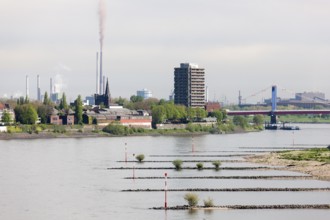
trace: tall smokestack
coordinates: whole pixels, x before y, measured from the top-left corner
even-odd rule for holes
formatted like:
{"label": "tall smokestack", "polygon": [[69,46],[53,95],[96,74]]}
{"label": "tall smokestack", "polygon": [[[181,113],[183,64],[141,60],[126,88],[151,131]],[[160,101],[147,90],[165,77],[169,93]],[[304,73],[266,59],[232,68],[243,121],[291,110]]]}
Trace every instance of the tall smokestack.
{"label": "tall smokestack", "polygon": [[40,101],[41,101],[41,97],[40,84],[40,78],[38,74],[37,76],[37,100]]}
{"label": "tall smokestack", "polygon": [[51,97],[53,93],[53,85],[52,78],[50,78],[50,93],[49,97]]}
{"label": "tall smokestack", "polygon": [[26,97],[29,98],[29,77],[30,76],[26,75]]}
{"label": "tall smokestack", "polygon": [[98,52],[96,52],[96,94],[100,94],[99,81],[99,65]]}
{"label": "tall smokestack", "polygon": [[103,90],[102,94],[105,94],[106,86],[106,78],[107,77],[103,76]]}
{"label": "tall smokestack", "polygon": [[103,94],[103,88],[104,90],[103,85],[103,80],[102,65],[102,48],[101,46],[100,57],[100,70],[99,68],[100,76],[100,84],[99,82],[100,86],[100,93]]}

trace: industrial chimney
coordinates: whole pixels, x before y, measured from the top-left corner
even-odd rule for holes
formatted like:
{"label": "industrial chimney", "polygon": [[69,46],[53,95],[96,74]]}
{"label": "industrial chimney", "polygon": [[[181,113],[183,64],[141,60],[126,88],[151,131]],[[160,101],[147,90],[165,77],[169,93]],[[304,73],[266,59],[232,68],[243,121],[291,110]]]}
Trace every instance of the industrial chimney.
{"label": "industrial chimney", "polygon": [[40,82],[40,78],[38,74],[37,76],[37,100],[40,101],[41,101],[41,97]]}
{"label": "industrial chimney", "polygon": [[52,78],[50,78],[50,93],[49,97],[52,97],[53,91],[53,85]]}
{"label": "industrial chimney", "polygon": [[26,97],[29,98],[29,77],[30,76],[26,75]]}
{"label": "industrial chimney", "polygon": [[102,94],[104,89],[103,86],[103,80],[102,65],[102,48],[100,51],[100,68],[99,70],[100,74],[99,79],[100,81],[99,85],[101,95]]}

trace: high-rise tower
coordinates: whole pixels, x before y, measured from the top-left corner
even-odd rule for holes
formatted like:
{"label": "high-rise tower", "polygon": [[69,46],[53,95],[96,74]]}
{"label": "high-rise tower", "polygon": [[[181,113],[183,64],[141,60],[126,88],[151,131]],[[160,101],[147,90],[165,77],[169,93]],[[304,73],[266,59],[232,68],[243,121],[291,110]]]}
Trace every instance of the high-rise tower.
{"label": "high-rise tower", "polygon": [[204,108],[205,104],[205,72],[204,68],[199,68],[197,64],[185,63],[181,63],[179,67],[174,68],[174,103],[184,105],[188,107],[199,107]]}

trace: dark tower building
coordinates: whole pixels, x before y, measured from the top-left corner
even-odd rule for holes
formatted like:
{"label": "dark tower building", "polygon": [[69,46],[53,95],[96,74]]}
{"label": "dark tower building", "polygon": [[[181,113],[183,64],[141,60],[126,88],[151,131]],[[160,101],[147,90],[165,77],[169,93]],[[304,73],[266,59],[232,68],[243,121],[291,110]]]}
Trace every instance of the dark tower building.
{"label": "dark tower building", "polygon": [[103,95],[97,94],[95,94],[95,105],[103,105],[107,108],[109,108],[111,101],[111,96],[108,82],[108,78],[106,84],[105,93]]}
{"label": "dark tower building", "polygon": [[188,107],[199,107],[204,108],[205,104],[205,73],[204,68],[199,68],[198,65],[193,64],[189,63],[181,63],[179,67],[175,68],[174,75],[174,103],[184,105]]}

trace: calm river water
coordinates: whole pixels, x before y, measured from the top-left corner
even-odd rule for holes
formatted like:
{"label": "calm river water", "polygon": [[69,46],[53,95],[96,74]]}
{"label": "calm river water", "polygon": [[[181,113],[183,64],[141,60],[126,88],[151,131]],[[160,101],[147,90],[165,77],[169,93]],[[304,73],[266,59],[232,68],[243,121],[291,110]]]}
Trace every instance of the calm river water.
{"label": "calm river water", "polygon": [[[222,167],[252,167],[260,165],[246,163],[240,154],[260,153],[281,148],[313,147],[318,145],[325,146],[330,144],[330,125],[298,125],[303,129],[298,131],[265,131],[253,133],[221,135],[206,135],[191,137],[179,137],[169,136],[149,137],[83,138],[46,139],[30,140],[0,140],[0,219],[9,220],[43,220],[126,219],[169,219],[237,219],[252,220],[261,219],[274,220],[282,219],[299,220],[312,219],[323,220],[330,218],[330,210],[221,210],[205,211],[201,210],[193,212],[187,211],[160,211],[150,210],[151,207],[159,207],[164,205],[164,192],[121,192],[127,189],[164,189],[164,179],[124,179],[133,175],[133,169],[119,170],[110,170],[106,168],[118,167],[135,168],[134,175],[138,177],[162,177],[166,171],[169,177],[192,176],[222,176],[303,175],[300,173],[276,170],[184,170],[180,171],[170,170],[158,170],[136,169],[142,167],[172,167],[171,161],[175,159],[190,160],[236,160],[223,163]],[[204,199],[211,197],[216,205],[243,205],[250,204],[261,205],[268,204],[272,205],[281,204],[330,204],[330,192],[197,192],[200,198],[200,205]],[[279,188],[314,187],[330,187],[330,182],[305,179],[272,179],[268,180],[236,179],[167,179],[168,189],[201,188],[234,188],[275,187]],[[186,204],[183,198],[185,192],[168,192],[168,206],[182,205]],[[129,162],[125,164],[125,146],[127,150],[128,160],[133,160],[133,154],[145,154],[146,160],[163,161],[154,163],[146,162],[141,164]],[[195,166],[195,162],[186,162],[183,166],[191,167]],[[204,162],[204,167],[212,167],[211,163]]]}

